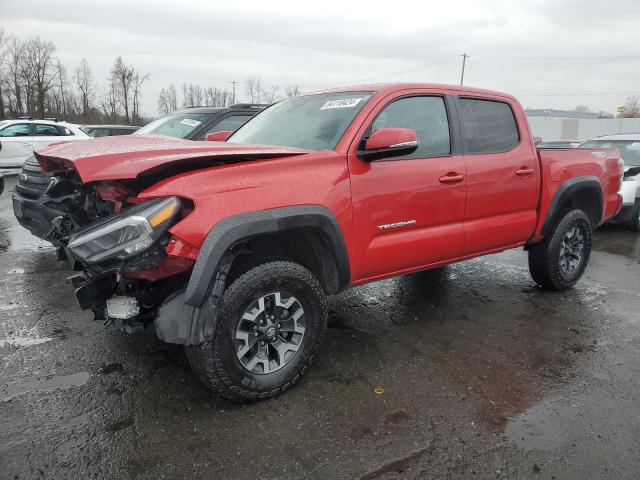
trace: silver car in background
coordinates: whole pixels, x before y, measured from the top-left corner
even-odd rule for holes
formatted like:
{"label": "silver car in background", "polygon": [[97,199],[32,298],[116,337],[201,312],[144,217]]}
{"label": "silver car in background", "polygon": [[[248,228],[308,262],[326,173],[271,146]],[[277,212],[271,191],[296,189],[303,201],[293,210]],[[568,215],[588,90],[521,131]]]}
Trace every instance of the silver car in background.
{"label": "silver car in background", "polygon": [[597,137],[593,138],[582,143],[578,148],[584,148],[588,149],[599,148],[617,148],[624,163],[624,178],[622,183],[620,192],[623,197],[623,207],[619,214],[610,221],[614,223],[624,224],[630,230],[634,232],[640,232],[640,134],[616,134]]}

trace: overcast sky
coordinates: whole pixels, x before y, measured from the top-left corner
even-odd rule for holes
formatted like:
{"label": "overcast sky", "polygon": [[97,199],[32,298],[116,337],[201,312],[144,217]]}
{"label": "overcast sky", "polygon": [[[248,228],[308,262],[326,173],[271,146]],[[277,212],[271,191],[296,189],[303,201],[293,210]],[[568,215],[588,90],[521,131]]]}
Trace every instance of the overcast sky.
{"label": "overcast sky", "polygon": [[[0,0],[0,26],[8,33],[24,37],[38,35],[55,43],[58,55],[71,71],[84,56],[89,62],[100,85],[104,84],[115,56],[119,55],[151,77],[143,90],[142,111],[148,115],[157,115],[157,96],[160,89],[173,83],[178,87],[185,81],[231,89],[230,81],[260,75],[263,85],[299,85],[303,91],[360,83],[409,81],[459,84],[462,52],[469,54],[464,84],[514,93],[525,106],[537,108],[571,108],[584,103],[594,110],[614,111],[631,94],[640,94],[640,0],[512,0],[422,1],[366,2],[324,0],[320,2],[290,1],[253,1],[221,2],[201,0],[145,1]],[[246,96],[240,83],[237,92],[240,99]]]}

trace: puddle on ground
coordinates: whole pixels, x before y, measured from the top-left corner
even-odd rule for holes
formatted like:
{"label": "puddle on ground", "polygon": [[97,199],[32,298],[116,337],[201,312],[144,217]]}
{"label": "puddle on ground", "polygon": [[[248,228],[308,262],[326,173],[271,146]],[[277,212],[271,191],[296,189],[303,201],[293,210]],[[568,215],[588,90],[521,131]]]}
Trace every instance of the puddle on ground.
{"label": "puddle on ground", "polygon": [[626,231],[619,227],[611,226],[605,226],[597,230],[593,235],[592,246],[594,250],[601,251],[617,255],[623,256],[636,261],[640,264],[640,234]]}
{"label": "puddle on ground", "polygon": [[542,402],[521,413],[510,418],[505,426],[504,433],[510,442],[526,450],[555,450],[567,441],[569,433],[566,426],[571,424],[573,419],[581,414],[580,406],[576,405],[570,405],[565,402],[555,399],[551,399]]}
{"label": "puddle on ground", "polygon": [[48,342],[52,340],[52,338],[45,337],[29,336],[13,336],[4,339],[0,339],[0,348],[7,346],[20,347],[26,347]]}
{"label": "puddle on ground", "polygon": [[71,375],[53,377],[47,380],[41,381],[35,381],[27,382],[13,388],[9,388],[2,392],[2,396],[0,396],[0,402],[8,401],[17,396],[34,392],[47,392],[60,389],[67,389],[73,387],[81,386],[87,383],[91,376],[90,372],[79,372]]}

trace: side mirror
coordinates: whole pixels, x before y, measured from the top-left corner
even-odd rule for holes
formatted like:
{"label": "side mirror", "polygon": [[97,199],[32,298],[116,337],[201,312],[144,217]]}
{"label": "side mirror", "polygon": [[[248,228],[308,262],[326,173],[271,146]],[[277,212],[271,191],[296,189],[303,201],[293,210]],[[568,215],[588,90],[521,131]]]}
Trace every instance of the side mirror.
{"label": "side mirror", "polygon": [[223,142],[227,140],[231,135],[234,132],[230,131],[220,131],[216,132],[210,133],[206,135],[206,141],[219,141]]}
{"label": "side mirror", "polygon": [[395,157],[407,155],[415,152],[418,147],[418,140],[416,132],[412,129],[404,128],[382,128],[373,132],[366,142],[363,150],[358,150],[357,156],[364,161],[373,161],[378,159]]}

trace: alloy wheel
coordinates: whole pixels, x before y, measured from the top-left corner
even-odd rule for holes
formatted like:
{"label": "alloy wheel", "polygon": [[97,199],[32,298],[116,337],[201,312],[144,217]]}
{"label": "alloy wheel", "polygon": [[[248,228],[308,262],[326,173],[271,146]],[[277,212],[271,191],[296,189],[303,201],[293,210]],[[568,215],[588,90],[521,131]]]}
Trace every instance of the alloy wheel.
{"label": "alloy wheel", "polygon": [[255,374],[268,374],[280,369],[291,361],[301,346],[305,332],[305,312],[299,300],[291,294],[284,292],[273,292],[259,298],[246,309],[236,328],[235,335],[235,347],[237,357],[243,367]]}
{"label": "alloy wheel", "polygon": [[582,261],[584,254],[584,246],[585,244],[583,232],[578,226],[574,226],[565,235],[562,241],[559,254],[560,258],[560,270],[565,275],[569,275],[575,272],[579,267]]}

